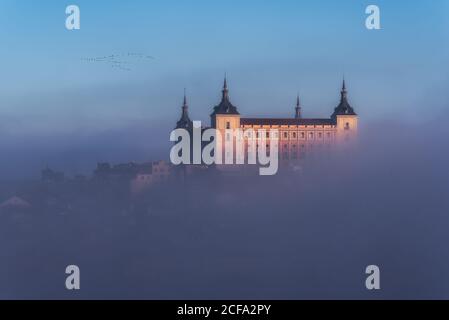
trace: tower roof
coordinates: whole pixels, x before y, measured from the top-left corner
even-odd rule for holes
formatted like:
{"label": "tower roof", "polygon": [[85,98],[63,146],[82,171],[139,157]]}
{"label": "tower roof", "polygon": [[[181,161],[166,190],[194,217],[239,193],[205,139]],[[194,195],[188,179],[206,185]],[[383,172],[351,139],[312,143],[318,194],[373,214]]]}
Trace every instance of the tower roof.
{"label": "tower roof", "polygon": [[185,89],[184,90],[184,96],[182,110],[182,114],[180,119],[177,123],[176,128],[181,128],[188,129],[193,127],[193,123],[190,119],[188,114],[188,110],[187,99]]}
{"label": "tower roof", "polygon": [[215,106],[212,115],[220,114],[224,114],[239,115],[239,111],[238,113],[237,109],[230,101],[229,96],[229,92],[227,84],[227,79],[225,75],[224,82],[222,93],[222,99],[219,105]]}
{"label": "tower roof", "polygon": [[334,118],[338,115],[356,115],[355,111],[354,110],[350,105],[347,98],[347,93],[345,79],[343,79],[343,82],[341,92],[341,99],[339,105],[334,109],[334,113],[332,114],[332,118]]}

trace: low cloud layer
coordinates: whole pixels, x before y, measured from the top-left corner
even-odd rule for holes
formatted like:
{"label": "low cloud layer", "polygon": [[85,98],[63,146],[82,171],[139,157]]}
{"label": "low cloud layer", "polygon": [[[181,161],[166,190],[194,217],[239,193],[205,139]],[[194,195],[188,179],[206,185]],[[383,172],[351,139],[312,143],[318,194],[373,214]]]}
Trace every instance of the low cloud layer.
{"label": "low cloud layer", "polygon": [[[446,274],[449,269],[449,255],[444,245],[448,242],[449,174],[447,168],[449,153],[445,145],[445,129],[436,124],[416,125],[380,122],[362,130],[358,148],[306,162],[303,167],[303,174],[291,175],[280,174],[274,177],[202,177],[155,190],[140,199],[131,201],[124,191],[98,187],[82,190],[74,186],[62,195],[54,190],[54,197],[67,197],[83,203],[83,209],[64,215],[33,212],[22,220],[16,222],[6,215],[2,215],[0,281],[3,285],[1,298],[231,298],[283,298],[287,299],[310,298],[449,298],[449,289]],[[75,293],[65,290],[65,266],[76,263],[81,269],[81,290]],[[379,265],[381,272],[381,291],[372,292],[365,289],[365,267],[372,264]],[[29,189],[34,187],[27,185],[16,188]]]}

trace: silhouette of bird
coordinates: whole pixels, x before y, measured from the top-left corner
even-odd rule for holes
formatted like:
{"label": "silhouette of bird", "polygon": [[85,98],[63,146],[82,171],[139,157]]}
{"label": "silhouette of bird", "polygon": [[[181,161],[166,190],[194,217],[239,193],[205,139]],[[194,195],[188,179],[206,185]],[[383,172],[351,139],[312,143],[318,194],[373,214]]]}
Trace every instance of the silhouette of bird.
{"label": "silhouette of bird", "polygon": [[154,56],[146,55],[142,53],[130,52],[126,52],[128,53],[114,54],[103,56],[87,58],[81,58],[81,61],[90,62],[101,63],[106,64],[113,68],[117,70],[129,71],[133,70],[129,67],[137,62],[146,59],[154,59]]}

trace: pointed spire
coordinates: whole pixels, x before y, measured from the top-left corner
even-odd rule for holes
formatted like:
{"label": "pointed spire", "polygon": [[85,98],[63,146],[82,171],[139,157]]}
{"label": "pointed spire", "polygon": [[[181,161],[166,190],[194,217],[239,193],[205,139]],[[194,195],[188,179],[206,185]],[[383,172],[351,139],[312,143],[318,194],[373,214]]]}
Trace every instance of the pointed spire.
{"label": "pointed spire", "polygon": [[225,73],[223,88],[222,93],[222,99],[220,103],[216,106],[215,105],[214,110],[211,116],[214,116],[218,114],[226,114],[239,115],[239,114],[236,107],[231,103],[229,97],[229,93],[227,83],[227,77]]}
{"label": "pointed spire", "polygon": [[186,90],[184,87],[184,95],[182,109],[182,114],[188,117],[188,107],[186,94]]}
{"label": "pointed spire", "polygon": [[335,109],[333,114],[332,114],[331,118],[335,120],[337,115],[356,115],[353,108],[349,105],[347,94],[346,83],[344,76],[343,78],[341,93],[341,100],[339,104]]}
{"label": "pointed spire", "polygon": [[227,82],[227,76],[225,72],[224,83],[222,93],[223,93],[222,98],[224,100],[228,100],[229,98]]}
{"label": "pointed spire", "polygon": [[301,110],[300,99],[299,94],[298,93],[297,98],[295,110],[295,119],[299,119],[303,116],[301,114]]}
{"label": "pointed spire", "polygon": [[188,112],[188,106],[187,101],[186,90],[184,87],[184,95],[183,99],[182,112],[180,120],[177,123],[177,128],[186,128],[191,127],[191,124],[192,122],[189,117]]}
{"label": "pointed spire", "polygon": [[184,88],[184,96],[183,107],[187,107],[186,108],[188,107],[187,104],[186,92],[186,88]]}
{"label": "pointed spire", "polygon": [[343,76],[343,80],[341,94],[341,101],[343,101],[347,99],[347,93],[345,79]]}

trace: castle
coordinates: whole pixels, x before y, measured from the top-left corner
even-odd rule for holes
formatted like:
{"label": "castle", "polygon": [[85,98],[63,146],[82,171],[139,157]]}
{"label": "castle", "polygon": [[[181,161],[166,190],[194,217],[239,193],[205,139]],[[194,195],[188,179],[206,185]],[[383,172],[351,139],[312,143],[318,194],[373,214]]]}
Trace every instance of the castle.
{"label": "castle", "polygon": [[[357,136],[358,122],[358,117],[354,110],[349,103],[345,80],[342,85],[340,102],[329,118],[303,118],[299,95],[297,98],[294,116],[290,118],[243,118],[235,105],[231,104],[226,76],[223,87],[221,102],[213,108],[211,116],[211,128],[215,129],[220,132],[221,141],[216,141],[219,150],[225,151],[223,147],[227,141],[237,139],[227,134],[227,130],[240,129],[244,130],[253,129],[255,133],[262,129],[268,131],[275,130],[278,144],[279,163],[284,164],[291,164],[299,161],[321,150],[329,149],[333,146],[345,144],[353,140]],[[189,116],[186,96],[184,93],[184,100],[181,117],[176,125],[176,129],[185,129],[190,132],[193,130],[193,122]],[[256,137],[245,136],[245,157],[248,157],[248,139],[252,139],[259,141],[259,133]],[[266,139],[263,140],[266,150],[270,150],[271,136],[267,133]]]}

